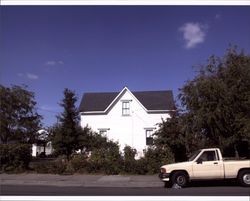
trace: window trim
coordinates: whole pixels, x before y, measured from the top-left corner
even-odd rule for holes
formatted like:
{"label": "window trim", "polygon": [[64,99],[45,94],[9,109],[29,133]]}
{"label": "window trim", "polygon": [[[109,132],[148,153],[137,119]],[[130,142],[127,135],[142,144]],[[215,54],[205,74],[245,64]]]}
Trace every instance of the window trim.
{"label": "window trim", "polygon": [[100,128],[96,129],[100,132],[97,132],[102,135],[105,134],[103,135],[107,135],[109,130],[111,129],[109,128]]}
{"label": "window trim", "polygon": [[[154,128],[145,128],[145,132],[146,142],[146,146],[154,145],[153,144],[153,138]],[[147,133],[151,132],[150,133],[150,134]],[[150,144],[149,142],[150,140]]]}
{"label": "window trim", "polygon": [[122,116],[130,116],[131,114],[131,105],[130,104],[131,100],[124,100],[120,101],[122,102]]}

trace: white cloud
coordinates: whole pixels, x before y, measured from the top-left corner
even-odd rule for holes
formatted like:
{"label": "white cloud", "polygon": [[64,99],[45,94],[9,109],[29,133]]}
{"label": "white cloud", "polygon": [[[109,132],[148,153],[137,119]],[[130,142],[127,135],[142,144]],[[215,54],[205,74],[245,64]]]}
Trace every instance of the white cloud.
{"label": "white cloud", "polygon": [[39,78],[38,75],[37,75],[30,73],[26,73],[27,78],[33,80],[35,80]]}
{"label": "white cloud", "polygon": [[38,75],[31,73],[18,73],[17,76],[22,77],[33,80],[36,80],[40,77]]}
{"label": "white cloud", "polygon": [[220,19],[221,17],[221,15],[220,14],[216,14],[215,17],[215,19]]}
{"label": "white cloud", "polygon": [[52,66],[56,65],[56,61],[48,61],[44,64],[48,66]]}
{"label": "white cloud", "polygon": [[185,47],[188,49],[193,48],[199,44],[204,42],[205,41],[205,37],[206,35],[205,31],[207,28],[207,26],[199,23],[188,22],[179,28],[179,29],[183,34],[183,38],[185,41]]}
{"label": "white cloud", "polygon": [[53,66],[58,65],[62,65],[65,63],[61,60],[58,61],[54,60],[50,60],[52,61],[48,61],[44,64],[47,66]]}

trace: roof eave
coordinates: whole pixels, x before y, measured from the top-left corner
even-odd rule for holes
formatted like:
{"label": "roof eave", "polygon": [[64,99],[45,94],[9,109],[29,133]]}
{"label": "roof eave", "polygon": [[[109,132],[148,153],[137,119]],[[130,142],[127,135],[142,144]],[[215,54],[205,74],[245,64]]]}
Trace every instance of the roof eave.
{"label": "roof eave", "polygon": [[83,112],[84,111],[80,112],[80,115],[85,115],[98,114],[105,114],[105,111],[87,111]]}
{"label": "roof eave", "polygon": [[174,112],[177,110],[147,110],[148,113],[167,113]]}
{"label": "roof eave", "polygon": [[[106,109],[105,111],[92,111],[80,112],[81,115],[85,115],[100,114],[107,114],[107,113]],[[146,110],[147,113],[167,113],[174,112],[177,110]]]}

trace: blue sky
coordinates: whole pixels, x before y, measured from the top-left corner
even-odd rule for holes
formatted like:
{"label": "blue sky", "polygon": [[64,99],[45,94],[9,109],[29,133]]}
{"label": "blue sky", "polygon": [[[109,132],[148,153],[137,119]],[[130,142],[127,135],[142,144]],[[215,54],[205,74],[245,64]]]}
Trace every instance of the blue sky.
{"label": "blue sky", "polygon": [[37,103],[38,111],[44,118],[43,122],[45,126],[52,126],[56,121],[55,116],[62,111],[58,104],[63,98],[63,91],[66,87],[75,91],[79,99],[78,104],[84,92],[120,91],[125,85],[132,91],[155,90],[173,90],[175,96],[179,95],[177,90],[182,87],[186,81],[192,79],[198,66],[206,63],[210,55],[222,56],[230,44],[237,45],[248,53],[250,52],[250,6],[91,6],[0,6],[1,37],[0,56],[1,67],[0,76],[1,83],[5,86],[27,84],[29,90],[34,91]]}

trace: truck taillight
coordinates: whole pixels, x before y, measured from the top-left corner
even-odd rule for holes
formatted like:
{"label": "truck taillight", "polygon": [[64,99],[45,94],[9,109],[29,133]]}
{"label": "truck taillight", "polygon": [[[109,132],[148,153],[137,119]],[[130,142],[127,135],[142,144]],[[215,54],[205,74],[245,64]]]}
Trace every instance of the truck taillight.
{"label": "truck taillight", "polygon": [[160,171],[162,173],[166,173],[166,169],[165,168],[161,168]]}

